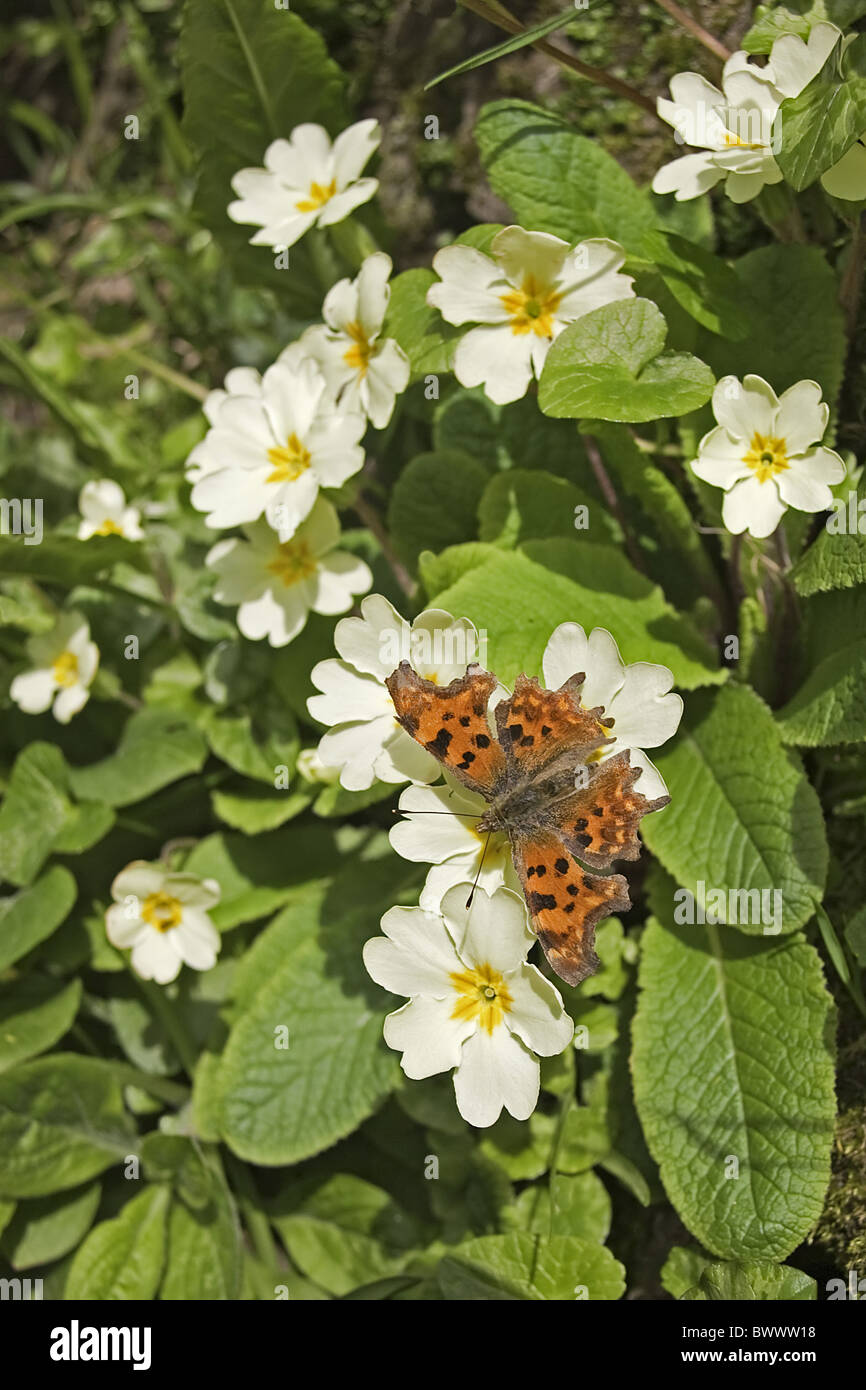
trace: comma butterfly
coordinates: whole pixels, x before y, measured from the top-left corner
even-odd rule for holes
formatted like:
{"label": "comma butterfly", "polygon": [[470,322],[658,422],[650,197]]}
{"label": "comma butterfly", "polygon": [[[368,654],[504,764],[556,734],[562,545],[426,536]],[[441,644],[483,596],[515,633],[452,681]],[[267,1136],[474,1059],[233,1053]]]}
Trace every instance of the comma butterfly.
{"label": "comma butterfly", "polygon": [[472,663],[465,675],[442,687],[420,677],[405,660],[386,680],[400,725],[458,779],[489,802],[477,825],[478,831],[506,832],[536,934],[554,971],[569,984],[576,984],[599,969],[594,947],[594,928],[602,918],[631,906],[626,879],[620,874],[592,874],[586,869],[607,870],[617,859],[636,860],[641,847],[637,832],[641,817],[668,804],[669,796],[648,800],[634,786],[642,770],[631,766],[628,750],[600,762],[599,751],[611,743],[612,718],[605,718],[603,707],[583,708],[579,696],[586,674],[575,674],[557,690],[543,689],[536,679],[518,675],[513,694],[494,706],[495,736],[488,721],[488,702],[498,683],[495,676]]}

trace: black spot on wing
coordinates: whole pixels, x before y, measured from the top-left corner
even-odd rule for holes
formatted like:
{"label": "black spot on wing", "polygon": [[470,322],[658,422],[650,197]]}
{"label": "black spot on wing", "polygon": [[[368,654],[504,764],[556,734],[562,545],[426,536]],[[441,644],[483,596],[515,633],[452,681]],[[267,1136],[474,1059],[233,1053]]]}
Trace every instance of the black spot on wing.
{"label": "black spot on wing", "polygon": [[558,874],[562,875],[568,871],[569,863],[565,858],[561,857],[555,861],[554,866]]}
{"label": "black spot on wing", "polygon": [[484,734],[479,734],[475,736],[475,743],[478,748],[486,749],[490,744],[490,738]]}
{"label": "black spot on wing", "polygon": [[452,735],[446,728],[440,728],[435,739],[427,742],[425,746],[427,750],[435,755],[443,758],[446,756],[448,748],[452,739]]}
{"label": "black spot on wing", "polygon": [[533,915],[536,915],[542,911],[555,909],[557,904],[555,896],[551,894],[544,894],[533,891],[528,898],[530,910]]}

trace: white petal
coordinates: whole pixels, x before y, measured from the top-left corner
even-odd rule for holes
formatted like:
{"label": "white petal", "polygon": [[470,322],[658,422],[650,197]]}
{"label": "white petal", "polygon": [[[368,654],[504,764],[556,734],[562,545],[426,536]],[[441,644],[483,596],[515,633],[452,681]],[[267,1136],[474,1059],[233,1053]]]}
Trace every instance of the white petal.
{"label": "white petal", "polygon": [[385,253],[377,252],[365,259],[356,279],[358,306],[358,318],[367,337],[372,339],[380,331],[390,296],[390,289],[388,283],[392,268],[391,259]]}
{"label": "white petal", "polygon": [[866,147],[861,139],[854,143],[846,152],[841,159],[821,176],[820,181],[824,190],[832,196],[849,201],[858,201],[866,199]]}
{"label": "white petal", "polygon": [[127,949],[133,946],[139,938],[148,934],[152,929],[137,916],[130,916],[125,905],[120,903],[114,903],[106,910],[106,934],[111,944],[120,949]]}
{"label": "white petal", "polygon": [[760,483],[756,477],[738,483],[724,496],[722,516],[725,527],[734,534],[739,534],[746,530],[755,538],[763,538],[775,531],[785,511],[785,505],[772,481]]}
{"label": "white petal", "polygon": [[467,388],[483,385],[488,398],[497,404],[505,404],[524,397],[532,377],[532,334],[515,334],[509,324],[501,327],[479,327],[471,330],[459,341],[454,360],[454,372],[459,382]]}
{"label": "white petal", "polygon": [[42,669],[22,673],[15,677],[10,686],[10,697],[26,714],[37,714],[46,711],[52,703],[57,687],[50,669]]}
{"label": "white petal", "polygon": [[185,907],[180,924],[171,930],[175,938],[174,944],[183,961],[192,968],[199,970],[210,970],[216,962],[220,947],[220,937],[206,913],[196,908]]}
{"label": "white petal", "polygon": [[[668,794],[668,789],[657,768],[640,748],[629,747],[630,765],[641,769],[641,774],[635,784],[635,789],[650,802]],[[623,751],[618,742],[613,748],[612,753]]]}
{"label": "white petal", "polygon": [[365,119],[351,125],[340,133],[333,143],[332,154],[334,174],[339,189],[356,180],[378,146],[381,139],[381,129],[376,119]]}
{"label": "white petal", "polygon": [[733,438],[750,441],[756,432],[765,435],[773,435],[778,401],[775,393],[766,381],[754,374],[745,377],[741,384],[735,376],[727,376],[718,382],[713,392],[712,405],[715,416],[719,424],[725,427]]}
{"label": "white petal", "polygon": [[[340,784],[350,790],[365,790],[371,786],[376,778],[374,767],[383,751],[385,739],[394,729],[393,715],[357,723],[343,723],[324,734],[318,746],[320,756],[326,765],[340,768]],[[384,780],[401,781],[407,779],[398,775]]]}
{"label": "white petal", "polygon": [[374,937],[365,944],[363,954],[366,969],[373,979],[384,988],[397,995],[428,995],[436,997],[453,997],[454,991],[451,974],[463,972],[464,967],[441,916],[425,912],[419,908],[393,907],[382,917],[381,926],[384,936]]}
{"label": "white petal", "polygon": [[53,715],[60,724],[67,724],[82,709],[89,699],[90,695],[89,689],[80,682],[75,685],[63,688],[57,695],[53,707]]}
{"label": "white petal", "polygon": [[624,683],[626,670],[615,640],[610,632],[602,628],[594,628],[589,635],[587,646],[586,680],[580,692],[581,703],[589,709],[602,705],[607,712],[617,693]]}
{"label": "white petal", "polygon": [[[457,856],[462,856],[467,865],[482,851],[484,837],[479,837],[474,830],[475,821],[453,814],[455,810],[463,811],[463,804],[448,787],[422,787],[409,787],[400,797],[399,808],[407,818],[392,826],[389,835],[392,846],[398,854],[410,861],[438,864]],[[480,816],[486,807],[479,796],[475,813]]]}
{"label": "white petal", "polygon": [[503,281],[503,273],[495,262],[475,248],[459,245],[441,249],[433,258],[433,269],[441,278],[440,283],[432,285],[427,293],[427,303],[438,310],[449,323],[460,325],[470,322],[478,323],[501,324],[507,320],[507,313],[501,297],[509,288]]}
{"label": "white petal", "polygon": [[130,896],[142,901],[151,894],[161,892],[167,876],[165,870],[158,866],[150,864],[142,860],[136,860],[127,865],[115,878],[111,886],[112,897],[117,902],[123,903]]}
{"label": "white petal", "polygon": [[404,641],[408,643],[409,625],[382,595],[372,593],[361,602],[361,618],[347,618],[337,624],[334,635],[335,645],[340,655],[360,671],[374,676],[383,681],[395,668],[401,658],[394,659],[395,653],[402,651]]}
{"label": "white petal", "polygon": [[831,460],[838,460],[838,469],[833,469],[832,480],[821,478],[821,461],[818,454],[792,458],[789,462],[789,468],[776,476],[775,481],[784,502],[801,511],[813,513],[829,509],[832,504],[832,495],[828,481],[839,482],[844,478],[844,463],[829,450],[823,450],[819,453],[828,455]]}
{"label": "white petal", "polygon": [[311,673],[311,681],[323,694],[308,698],[308,709],[313,718],[324,724],[330,725],[367,720],[385,715],[393,719],[393,704],[387,690],[381,682],[373,677],[359,673],[349,663],[331,658],[316,664]]}
{"label": "white petal", "polygon": [[172,942],[173,931],[163,932],[151,929],[146,936],[141,936],[132,949],[131,960],[132,968],[144,979],[151,979],[160,984],[168,983],[176,978],[183,963],[175,943]]}
{"label": "white petal", "polygon": [[524,960],[535,939],[528,927],[526,907],[522,898],[502,887],[491,896],[477,888],[470,907],[466,908],[466,894],[459,885],[446,893],[441,905],[441,911],[456,942],[460,957],[471,967],[487,965],[504,973],[517,968]]}
{"label": "white petal", "polygon": [[505,1018],[506,1026],[533,1052],[546,1056],[556,1055],[563,1051],[573,1037],[573,1022],[564,1009],[560,994],[553,984],[544,978],[534,966],[524,964],[508,978],[507,985],[513,1003]]}
{"label": "white petal", "polygon": [[673,161],[657,170],[652,182],[652,191],[658,194],[674,193],[677,201],[690,200],[700,196],[715,186],[724,176],[724,171],[714,163],[712,155],[690,154]]}
{"label": "white petal", "polygon": [[536,1058],[508,1029],[501,1025],[490,1034],[478,1029],[463,1045],[460,1063],[454,1075],[455,1094],[459,1111],[469,1123],[478,1127],[489,1127],[497,1120],[503,1107],[517,1120],[527,1119],[537,1104],[539,1089],[539,1067]]}
{"label": "white petal", "polygon": [[588,663],[588,642],[584,629],[577,623],[563,623],[556,628],[548,641],[542,660],[542,670],[544,683],[547,689],[558,689],[573,675],[587,671]]}
{"label": "white petal", "polygon": [[802,380],[791,386],[781,395],[775,423],[775,434],[785,439],[787,454],[802,454],[823,438],[829,418],[829,406],[822,401],[822,389],[818,383],[810,380]]}
{"label": "white petal", "polygon": [[453,996],[449,999],[416,998],[385,1018],[383,1033],[388,1046],[403,1052],[402,1069],[411,1079],[422,1079],[452,1068],[461,1061],[461,1047],[465,1039],[471,1037],[474,1027],[472,1020],[455,1019],[451,1016],[454,1004]]}
{"label": "white petal", "polygon": [[675,681],[672,673],[666,666],[638,661],[626,666],[622,685],[606,708],[606,713],[614,717],[615,721],[612,732],[618,743],[630,747],[657,747],[672,737],[678,728],[682,716],[683,704],[680,695],[669,693]]}

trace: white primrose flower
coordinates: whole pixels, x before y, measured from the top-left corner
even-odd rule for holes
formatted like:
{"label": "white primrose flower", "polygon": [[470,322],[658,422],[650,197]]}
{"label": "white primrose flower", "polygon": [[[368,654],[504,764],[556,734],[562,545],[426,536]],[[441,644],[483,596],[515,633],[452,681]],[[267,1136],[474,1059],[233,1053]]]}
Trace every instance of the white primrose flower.
{"label": "white primrose flower", "polygon": [[363,411],[375,428],[383,429],[391,417],[397,395],[405,390],[409,380],[410,362],[394,338],[382,338],[381,332],[390,295],[391,258],[378,251],[365,259],[356,278],[339,280],[328,292],[322,307],[323,324],[308,328],[299,341],[299,346],[319,363],[330,390],[338,399],[342,410]]}
{"label": "white primrose flower", "polygon": [[427,303],[438,309],[451,325],[479,324],[461,338],[455,353],[454,370],[458,381],[467,388],[483,384],[486,395],[500,405],[524,396],[534,373],[539,378],[550,346],[562,329],[592,310],[617,300],[634,296],[631,277],[619,273],[626,254],[614,241],[592,238],[573,247],[556,236],[509,226],[496,233],[488,256],[470,246],[456,245],[438,251],[432,265],[441,280],[427,292]]}
{"label": "white primrose flower", "polygon": [[327,659],[314,666],[310,678],[321,693],[308,699],[308,709],[313,718],[329,726],[317,749],[324,765],[340,769],[340,785],[350,790],[366,790],[377,780],[396,784],[408,781],[428,784],[440,777],[440,764],[399,725],[385,681],[405,658],[423,678],[445,685],[465,674],[467,665],[479,658],[478,635],[468,619],[455,619],[443,610],[425,610],[410,625],[382,595],[370,595],[361,602],[361,618],[345,618],[336,625],[334,640],[341,659]]}
{"label": "white primrose flower", "polygon": [[310,611],[330,616],[351,609],[355,595],[367,591],[372,583],[372,574],[365,562],[353,554],[337,549],[340,536],[339,518],[332,505],[320,497],[290,540],[282,542],[263,519],[243,528],[245,538],[228,538],[217,543],[206,556],[206,564],[218,573],[214,597],[219,604],[238,605],[237,622],[240,632],[251,641],[267,638],[272,647],[286,646],[302,631]]}
{"label": "white primrose flower", "polygon": [[238,224],[255,224],[260,228],[251,239],[251,244],[290,248],[314,225],[325,226],[340,222],[374,195],[379,185],[375,178],[360,178],[361,173],[382,138],[377,120],[367,118],[348,127],[332,143],[324,127],[309,122],[295,127],[289,139],[277,139],[268,146],[264,156],[264,168],[244,168],[232,178],[232,187],[239,198],[228,206],[228,216]]}
{"label": "white primrose flower", "polygon": [[[261,395],[262,376],[254,367],[241,366],[230,369],[224,380],[224,387],[210,390],[201,407],[210,427],[217,426],[221,405],[231,396],[257,397]],[[193,482],[206,473],[217,471],[222,465],[216,450],[210,445],[209,434],[193,448],[186,461],[185,472],[188,481]]]}
{"label": "white primrose flower", "polygon": [[401,1065],[408,1078],[421,1079],[453,1068],[456,1103],[463,1118],[477,1127],[491,1126],[504,1108],[517,1120],[527,1119],[536,1107],[539,1091],[539,1055],[552,1056],[564,1051],[574,1034],[558,990],[524,959],[536,938],[528,929],[523,899],[503,888],[490,895],[478,888],[467,910],[468,883],[452,888],[443,899],[440,916],[418,908],[392,907],[381,920],[384,935],[367,941],[362,955],[370,977],[392,993],[409,997],[409,1002],[385,1019],[384,1035],[387,1045],[403,1053]]}
{"label": "white primrose flower", "polygon": [[359,442],[366,426],[362,415],[335,406],[328,396],[324,378],[312,359],[296,356],[291,360],[279,360],[266,371],[256,394],[240,395],[230,391],[214,410],[215,424],[193,454],[195,477],[191,498],[194,508],[207,513],[207,526],[224,530],[264,516],[284,541],[290,538],[313,507],[320,488],[337,488],[363,466],[364,451]]}
{"label": "white primrose flower", "polygon": [[106,930],[109,941],[119,949],[131,949],[131,967],[143,979],[165,984],[175,979],[184,963],[201,972],[214,966],[221,946],[220,936],[207,914],[220,900],[220,887],[214,879],[201,879],[192,873],[170,872],[161,866],[138,860],[129,864],[113,881],[111,891],[114,901],[106,913]]}
{"label": "white primrose flower", "polygon": [[845,464],[837,453],[820,445],[829,420],[829,406],[821,400],[821,387],[811,380],[800,381],[778,396],[760,376],[747,375],[741,383],[732,375],[718,381],[711,402],[718,425],[700,440],[697,459],[690,461],[693,472],[704,481],[725,491],[721,515],[726,528],[735,535],[747,531],[756,538],[767,537],[775,530],[788,506],[804,512],[820,512],[832,506],[831,486],[845,478]]}
{"label": "white primrose flower", "polygon": [[[772,74],[773,82],[786,97],[796,96],[816,77],[842,35],[840,30],[830,23],[822,22],[812,26],[807,41],[794,34],[785,34],[776,39],[772,46],[767,65]],[[857,201],[866,199],[866,134],[859,137],[838,162],[821,175],[820,182],[827,193],[844,200]],[[843,39],[842,52],[856,36],[850,35]]]}
{"label": "white primrose flower", "polygon": [[11,699],[27,714],[44,713],[51,705],[54,717],[60,724],[67,724],[86,704],[90,695],[90,686],[96,674],[99,662],[99,649],[91,639],[88,621],[79,613],[72,611],[60,615],[51,632],[32,636],[27,640],[26,651],[33,668],[15,677],[10,686]]}
{"label": "white primrose flower", "polygon": [[393,848],[406,860],[431,864],[419,901],[420,908],[437,911],[445,893],[456,884],[476,880],[490,894],[503,885],[521,895],[521,885],[512,863],[509,839],[506,834],[477,831],[477,821],[489,808],[489,804],[481,794],[474,793],[446,773],[444,785],[407,787],[401,795],[398,805],[405,818],[391,828],[389,836]]}
{"label": "white primrose flower", "polygon": [[123,489],[115,482],[108,479],[87,482],[80,491],[78,503],[82,518],[78,528],[78,539],[85,540],[95,536],[119,535],[129,540],[136,541],[143,539],[144,535],[140,525],[140,512],[136,507],[127,505]]}
{"label": "white primrose flower", "polygon": [[593,628],[588,637],[579,623],[563,623],[554,630],[546,646],[542,661],[544,685],[550,689],[558,689],[575,673],[584,672],[586,678],[580,693],[581,704],[588,709],[603,705],[605,717],[615,721],[605,734],[614,740],[591,755],[589,761],[601,761],[626,751],[630,753],[630,764],[643,770],[634,788],[649,801],[668,794],[667,788],[660,774],[643,750],[660,746],[674,735],[682,718],[683,702],[679,695],[671,692],[674,681],[673,673],[664,665],[645,662],[623,663],[615,638],[605,628]]}
{"label": "white primrose flower", "polygon": [[746,52],[738,51],[725,62],[721,91],[695,72],[678,73],[670,82],[672,100],[657,99],[658,116],[674,127],[683,142],[706,152],[686,155],[658,169],[651,187],[656,194],[674,193],[678,201],[696,198],[724,180],[724,192],[735,204],[750,201],[767,185],[779,183],[783,178],[774,156],[773,124],[784,94],[774,83],[772,68],[752,65]]}

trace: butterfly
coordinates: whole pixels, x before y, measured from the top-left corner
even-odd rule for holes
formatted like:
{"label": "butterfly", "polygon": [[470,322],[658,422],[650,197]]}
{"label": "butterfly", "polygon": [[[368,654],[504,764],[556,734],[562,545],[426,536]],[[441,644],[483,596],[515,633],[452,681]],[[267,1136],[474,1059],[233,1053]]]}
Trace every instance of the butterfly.
{"label": "butterfly", "polygon": [[579,701],[585,673],[575,674],[557,690],[544,689],[536,679],[518,675],[513,694],[494,705],[495,734],[488,719],[488,703],[500,682],[477,664],[468,665],[466,674],[441,687],[421,677],[405,660],[386,680],[399,724],[447,770],[489,803],[475,825],[479,832],[505,832],[510,842],[512,859],[524,893],[532,925],[553,971],[569,984],[577,984],[600,967],[594,948],[595,926],[604,917],[631,907],[627,883],[621,874],[588,872],[608,869],[616,860],[636,860],[642,848],[637,832],[642,815],[661,809],[671,799],[665,795],[649,801],[634,787],[642,769],[631,766],[628,750],[600,760],[600,752],[614,741],[609,733],[614,723],[599,706],[588,710]]}

